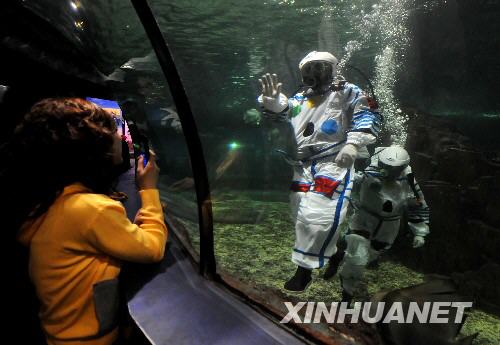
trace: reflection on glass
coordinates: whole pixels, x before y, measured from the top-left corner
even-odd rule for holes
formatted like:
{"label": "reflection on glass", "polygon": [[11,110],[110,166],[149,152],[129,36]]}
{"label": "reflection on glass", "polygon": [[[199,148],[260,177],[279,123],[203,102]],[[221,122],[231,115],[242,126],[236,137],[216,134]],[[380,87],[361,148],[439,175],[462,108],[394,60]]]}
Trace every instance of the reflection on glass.
{"label": "reflection on glass", "polygon": [[[423,248],[414,250],[406,228],[401,229],[392,249],[381,256],[378,267],[369,268],[354,296],[358,300],[367,300],[383,289],[394,290],[421,283],[426,274],[437,273],[450,276],[458,283],[459,293],[476,295],[478,301],[462,331],[464,335],[480,332],[478,342],[486,344],[499,343],[500,339],[490,331],[499,320],[500,295],[485,277],[499,274],[497,249],[499,244],[498,191],[500,144],[497,133],[500,128],[498,93],[498,69],[492,68],[499,54],[485,43],[495,30],[494,4],[490,3],[475,4],[451,0],[446,2],[398,0],[319,1],[274,1],[241,3],[220,0],[215,2],[177,1],[166,4],[162,1],[151,1],[157,19],[171,47],[194,111],[209,167],[214,204],[215,248],[219,272],[228,280],[237,279],[246,286],[257,287],[263,303],[273,301],[261,291],[277,293],[286,300],[295,298],[282,287],[296,267],[289,259],[294,242],[294,225],[289,217],[288,194],[292,169],[276,150],[293,151],[295,138],[287,123],[270,124],[262,118],[255,101],[261,90],[257,81],[266,71],[277,73],[283,83],[283,93],[291,96],[300,85],[298,62],[309,50],[329,51],[339,58],[339,74],[377,98],[385,120],[377,146],[402,145],[409,151],[412,167],[432,211],[429,234]],[[323,270],[313,272],[314,283],[300,296],[301,300],[330,302],[341,300],[341,289],[338,275],[329,281],[323,280]],[[348,229],[349,217],[339,228],[342,237]]]}
{"label": "reflection on glass", "polygon": [[[146,56],[133,58],[124,63],[119,71],[113,72],[115,76],[119,75],[124,82],[120,90],[125,97],[122,103],[126,117],[131,123],[132,135],[149,141],[151,149],[159,156],[160,176],[159,186],[161,199],[166,205],[165,211],[167,219],[196,259],[199,254],[199,232],[196,199],[194,189],[194,183],[187,149],[179,118],[167,87],[165,83],[154,55],[151,53]],[[135,90],[134,94],[128,93]]]}
{"label": "reflection on glass", "polygon": [[63,31],[70,40],[81,41],[83,46],[93,49],[83,53],[92,55],[95,65],[104,73],[103,78],[113,88],[114,96],[128,125],[128,129],[132,137],[135,154],[148,146],[157,154],[160,171],[159,187],[161,199],[165,206],[166,219],[196,260],[199,254],[199,233],[196,200],[190,162],[185,140],[177,113],[163,74],[144,30],[131,4],[118,1],[111,1],[95,3],[80,1],[69,1],[63,13],[56,12],[57,6],[51,3],[44,4],[34,3],[29,5],[36,11],[49,13],[56,25],[63,25],[70,17],[76,27],[83,30],[77,33]]}

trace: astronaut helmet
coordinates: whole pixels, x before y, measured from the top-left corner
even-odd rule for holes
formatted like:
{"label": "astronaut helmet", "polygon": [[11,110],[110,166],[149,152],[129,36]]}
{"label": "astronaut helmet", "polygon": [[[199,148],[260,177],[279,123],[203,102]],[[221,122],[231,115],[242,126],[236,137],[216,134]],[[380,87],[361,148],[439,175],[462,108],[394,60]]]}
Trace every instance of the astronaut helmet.
{"label": "astronaut helmet", "polygon": [[321,52],[313,51],[309,53],[300,61],[299,66],[304,86],[308,86],[312,89],[320,89],[329,86],[335,78],[337,73],[337,66],[338,62],[337,58],[328,52]]}
{"label": "astronaut helmet", "polygon": [[384,177],[391,179],[395,179],[399,177],[403,171],[408,165],[410,161],[410,157],[407,151],[403,148],[401,146],[393,145],[382,150],[378,155],[378,165],[382,170]]}

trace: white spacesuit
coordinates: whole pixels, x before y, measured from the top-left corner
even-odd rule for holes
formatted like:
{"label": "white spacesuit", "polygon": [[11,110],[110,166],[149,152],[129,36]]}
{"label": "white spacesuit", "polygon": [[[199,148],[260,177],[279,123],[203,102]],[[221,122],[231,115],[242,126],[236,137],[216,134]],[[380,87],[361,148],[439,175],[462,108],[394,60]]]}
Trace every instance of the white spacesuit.
{"label": "white spacesuit", "polygon": [[292,261],[298,265],[297,273],[284,285],[286,289],[293,291],[303,291],[311,280],[311,269],[320,268],[336,251],[336,244],[338,237],[337,227],[345,217],[347,203],[344,198],[350,195],[353,172],[352,166],[359,149],[375,141],[381,126],[382,118],[376,107],[376,103],[367,97],[357,86],[345,82],[335,83],[337,60],[331,53],[314,51],[308,54],[299,64],[305,88],[289,99],[281,93],[281,85],[275,75],[266,74],[261,81],[263,93],[258,99],[265,118],[276,120],[289,121],[294,131],[298,151],[286,156],[287,161],[294,166],[294,174],[291,189],[291,210],[296,232],[295,243],[292,254]]}
{"label": "white spacesuit", "polygon": [[377,259],[381,252],[388,250],[394,242],[400,227],[400,220],[406,209],[408,213],[408,225],[414,236],[413,247],[421,247],[424,243],[424,238],[429,232],[429,209],[424,199],[423,193],[417,183],[409,165],[410,158],[406,150],[398,146],[376,148],[369,167],[364,172],[356,174],[354,181],[354,194],[355,198],[351,200],[355,211],[349,225],[349,231],[345,238],[347,246],[340,273],[343,291],[343,300],[350,301],[354,290],[363,277],[364,270],[367,264]]}

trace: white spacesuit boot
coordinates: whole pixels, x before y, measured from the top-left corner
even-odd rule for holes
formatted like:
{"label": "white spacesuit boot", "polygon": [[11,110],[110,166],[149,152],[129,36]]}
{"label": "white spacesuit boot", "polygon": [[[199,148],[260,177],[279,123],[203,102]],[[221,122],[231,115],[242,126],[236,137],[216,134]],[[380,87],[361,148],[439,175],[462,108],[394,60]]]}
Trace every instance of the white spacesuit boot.
{"label": "white spacesuit boot", "polygon": [[343,293],[343,301],[350,302],[354,293],[354,291],[360,281],[362,280],[365,268],[368,262],[370,254],[370,240],[361,235],[355,233],[351,233],[345,236],[345,240],[347,244],[346,250],[343,261],[342,267],[339,275],[342,283]]}

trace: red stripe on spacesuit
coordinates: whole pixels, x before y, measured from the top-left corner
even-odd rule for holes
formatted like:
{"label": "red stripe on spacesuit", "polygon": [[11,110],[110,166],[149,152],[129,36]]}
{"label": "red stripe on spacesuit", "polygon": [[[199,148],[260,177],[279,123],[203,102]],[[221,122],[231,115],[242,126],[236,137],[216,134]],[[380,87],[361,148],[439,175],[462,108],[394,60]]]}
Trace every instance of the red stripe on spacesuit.
{"label": "red stripe on spacesuit", "polygon": [[290,187],[291,191],[296,192],[308,192],[310,188],[310,184],[304,183],[292,182],[292,183]]}
{"label": "red stripe on spacesuit", "polygon": [[339,185],[340,185],[341,181],[332,180],[332,179],[324,177],[316,177],[314,181],[313,191],[319,193],[323,194],[327,197],[330,198],[332,197],[334,192]]}

